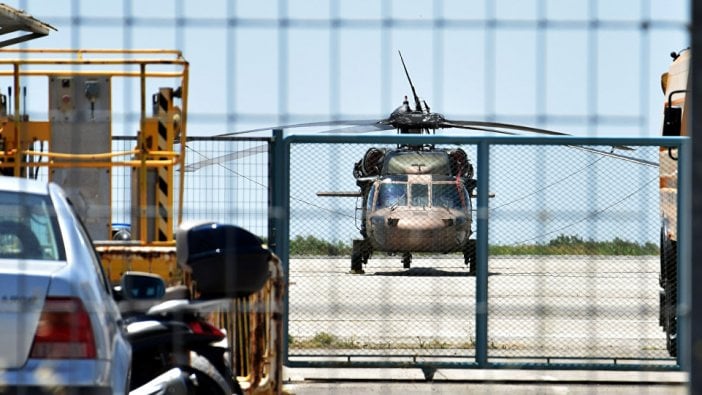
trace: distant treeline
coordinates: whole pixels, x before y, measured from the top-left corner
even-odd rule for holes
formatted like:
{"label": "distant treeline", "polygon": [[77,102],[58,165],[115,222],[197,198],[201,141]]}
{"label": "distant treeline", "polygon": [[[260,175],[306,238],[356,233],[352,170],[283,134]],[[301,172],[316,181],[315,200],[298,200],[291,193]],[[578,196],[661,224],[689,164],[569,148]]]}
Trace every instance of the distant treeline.
{"label": "distant treeline", "polygon": [[659,255],[659,245],[650,242],[641,244],[616,238],[610,241],[602,241],[584,240],[577,236],[560,235],[545,244],[493,245],[489,246],[489,253],[493,255],[608,255],[628,255],[632,256],[653,255]]}
{"label": "distant treeline", "polygon": [[351,246],[339,241],[332,243],[328,241],[319,239],[313,236],[302,237],[298,235],[290,241],[290,255],[311,255],[334,256],[351,256]]}
{"label": "distant treeline", "polygon": [[[578,236],[566,235],[560,235],[544,244],[489,245],[489,251],[490,255],[623,255],[634,256],[659,255],[659,246],[654,243],[641,244],[617,238],[610,241],[602,241],[584,240]],[[290,241],[290,256],[351,256],[351,245],[338,241],[334,243],[311,236],[304,237],[299,235]]]}

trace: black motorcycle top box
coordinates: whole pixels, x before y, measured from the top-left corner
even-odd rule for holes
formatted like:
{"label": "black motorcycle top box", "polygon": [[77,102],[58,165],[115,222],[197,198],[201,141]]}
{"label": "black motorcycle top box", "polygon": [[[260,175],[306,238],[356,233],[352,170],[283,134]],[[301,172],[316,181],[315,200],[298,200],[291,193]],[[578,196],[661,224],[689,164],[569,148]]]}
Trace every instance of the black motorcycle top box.
{"label": "black motorcycle top box", "polygon": [[191,273],[199,299],[235,298],[247,296],[259,291],[270,275],[269,263],[271,258],[271,252],[264,247],[260,239],[247,230],[237,226],[212,222],[181,224],[176,234],[176,252],[178,264]]}

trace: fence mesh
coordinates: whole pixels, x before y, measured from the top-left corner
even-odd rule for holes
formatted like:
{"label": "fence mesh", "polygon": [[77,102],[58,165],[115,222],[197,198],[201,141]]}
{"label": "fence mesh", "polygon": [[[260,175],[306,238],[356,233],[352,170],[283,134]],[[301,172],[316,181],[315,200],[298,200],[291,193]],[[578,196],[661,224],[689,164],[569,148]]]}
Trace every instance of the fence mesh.
{"label": "fence mesh", "polygon": [[[269,177],[268,138],[189,137],[186,144],[186,160],[183,174],[175,173],[174,196],[179,197],[179,176],[184,176],[183,211],[183,221],[216,221],[240,226],[265,239],[268,237]],[[113,167],[113,178],[112,203],[113,223],[130,224],[132,203],[131,188],[132,169],[128,167]],[[113,141],[113,150],[120,151],[132,149],[136,146],[137,137],[115,137]],[[173,215],[177,215],[178,199],[175,198]]]}
{"label": "fence mesh", "polygon": [[[640,359],[667,357],[663,335],[658,326],[658,269],[659,209],[658,168],[637,162],[626,161],[585,150],[592,148],[608,153],[612,147],[546,146],[498,146],[491,149],[491,190],[496,193],[490,204],[489,317],[490,356],[521,356],[585,358]],[[633,155],[651,162],[657,160],[658,147],[633,147]]]}
{"label": "fence mesh", "polygon": [[[662,101],[658,77],[669,65],[668,53],[682,49],[687,41],[689,2],[628,1],[522,2],[495,1],[467,2],[330,2],[322,4],[283,0],[259,6],[258,2],[118,2],[103,4],[76,0],[55,5],[19,0],[15,5],[58,28],[52,47],[178,48],[192,64],[188,130],[201,135],[296,122],[385,116],[397,103],[395,87],[407,88],[394,51],[401,48],[411,61],[411,69],[425,68],[424,75],[412,75],[434,108],[460,118],[528,124],[592,136],[618,134],[658,136]],[[488,237],[489,356],[497,358],[666,358],[665,335],[657,328],[659,212],[656,170],[567,146],[499,146],[492,147]],[[410,355],[470,357],[474,355],[476,282],[460,253],[414,253],[409,269],[404,267],[402,254],[373,253],[362,276],[349,274],[354,240],[360,238],[360,208],[365,203],[357,198],[320,198],[316,191],[359,191],[352,174],[354,165],[371,146],[362,144],[327,146],[298,144],[291,151],[290,218],[291,239],[289,333],[291,355],[359,354],[367,356]],[[266,141],[204,138],[188,140],[183,220],[219,220],[243,226],[258,235],[267,235],[269,185]],[[128,224],[131,201],[129,168],[114,168],[111,210],[114,222]],[[137,102],[127,95],[113,98],[115,118],[134,123],[138,116]],[[46,109],[43,101],[31,101],[27,112],[33,120]],[[638,156],[655,161],[657,149],[635,146]],[[115,140],[114,150],[131,149],[134,139]],[[475,158],[475,146],[463,146],[470,158]]]}
{"label": "fence mesh", "polygon": [[[636,363],[673,365],[659,321],[659,248],[660,228],[658,147],[629,147],[544,145],[491,145],[490,150],[487,308],[488,326],[488,356],[492,362],[547,363],[609,363],[626,360]],[[352,171],[371,147],[396,152],[396,145],[294,143],[290,150],[290,227],[289,344],[291,360],[308,361],[318,358],[351,357],[370,359],[409,358],[416,360],[473,362],[476,354],[476,321],[477,281],[461,250],[442,252],[412,252],[410,265],[405,264],[403,251],[381,251],[376,245],[361,274],[352,272],[353,240],[361,239],[363,208],[380,209],[358,196],[319,196],[319,192],[360,192]],[[412,185],[426,180],[405,175],[409,196],[392,211],[381,213],[386,224],[402,207],[415,205]],[[478,173],[475,145],[435,146],[433,151],[463,149]],[[449,213],[445,206],[424,203],[416,207],[428,220],[433,210]],[[476,232],[476,200],[471,198],[471,231]],[[422,228],[425,224],[417,217],[408,226]],[[615,157],[623,152],[634,161]]]}

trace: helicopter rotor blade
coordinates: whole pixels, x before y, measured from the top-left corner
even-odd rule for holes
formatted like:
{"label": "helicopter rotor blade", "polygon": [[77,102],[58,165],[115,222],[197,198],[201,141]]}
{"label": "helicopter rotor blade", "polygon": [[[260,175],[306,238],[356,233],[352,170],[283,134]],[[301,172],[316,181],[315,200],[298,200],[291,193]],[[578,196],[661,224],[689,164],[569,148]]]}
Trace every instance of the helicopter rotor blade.
{"label": "helicopter rotor blade", "polygon": [[453,123],[456,121],[446,121],[441,124],[441,127],[446,128],[455,128],[469,130],[482,131],[492,133],[504,134],[509,135],[517,135],[517,133],[511,132],[485,127],[473,126],[465,125],[458,123]]}
{"label": "helicopter rotor blade", "polygon": [[643,159],[637,158],[632,157],[611,152],[601,150],[587,146],[583,146],[567,145],[567,147],[578,149],[593,153],[618,159],[635,163],[643,165],[650,167],[658,168],[659,164],[654,162]]}
{"label": "helicopter rotor blade", "polygon": [[321,133],[330,134],[358,133],[365,133],[381,131],[394,129],[393,125],[378,123],[370,125],[359,125],[333,129],[321,132]]}
{"label": "helicopter rotor blade", "polygon": [[285,129],[311,127],[343,125],[355,126],[353,125],[372,125],[385,120],[380,120],[374,119],[372,120],[345,120],[325,121],[304,123],[292,124],[258,128],[240,131],[224,133],[212,136],[213,137],[224,137],[250,133],[278,129]]}
{"label": "helicopter rotor blade", "polygon": [[210,158],[186,165],[184,169],[185,172],[194,172],[204,167],[216,165],[254,155],[261,153],[268,153],[268,145],[264,144],[233,152],[213,158]]}
{"label": "helicopter rotor blade", "polygon": [[519,125],[495,122],[473,121],[447,120],[443,123],[449,124],[453,127],[467,126],[504,129],[515,130],[534,133],[552,135],[559,135],[568,136],[568,133],[560,132],[550,130]]}
{"label": "helicopter rotor blade", "polygon": [[[539,130],[549,132],[560,135],[569,135],[564,133],[556,132],[528,127],[523,127],[519,125],[513,125],[488,122],[458,121],[447,121],[443,123],[448,126],[457,128],[490,132],[511,135],[517,135],[517,133],[477,126],[468,126],[469,124],[498,125],[503,125],[499,127],[504,127],[505,125],[514,126],[513,129],[518,130],[531,129],[531,131]],[[659,168],[659,164],[648,160],[632,157],[585,146],[571,145],[566,146],[570,148],[577,149],[602,155],[651,167]],[[634,150],[634,148],[623,146],[613,146],[613,149]]]}
{"label": "helicopter rotor blade", "polygon": [[[495,122],[471,121],[447,120],[444,123],[449,124],[453,127],[460,127],[455,125],[474,126],[515,130],[541,134],[561,136],[569,136],[570,134],[551,130],[520,125]],[[633,151],[634,148],[623,146],[615,146],[612,148],[628,151]],[[493,129],[492,130],[494,132],[499,132]]]}

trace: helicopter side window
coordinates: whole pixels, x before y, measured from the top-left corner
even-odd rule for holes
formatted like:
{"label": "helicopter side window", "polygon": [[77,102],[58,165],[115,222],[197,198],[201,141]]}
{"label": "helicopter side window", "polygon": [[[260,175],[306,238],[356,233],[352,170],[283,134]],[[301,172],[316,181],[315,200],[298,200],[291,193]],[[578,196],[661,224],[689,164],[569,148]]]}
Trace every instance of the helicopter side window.
{"label": "helicopter side window", "polygon": [[428,185],[424,184],[411,184],[411,206],[423,207],[428,206],[429,202],[428,195]]}
{"label": "helicopter side window", "polygon": [[458,209],[463,209],[463,205],[459,191],[455,184],[432,184],[432,206],[437,207],[442,207]]}
{"label": "helicopter side window", "polygon": [[466,188],[464,188],[466,187],[462,188],[462,194],[464,198],[465,207],[468,211],[472,210],[472,205],[470,197],[470,194]]}
{"label": "helicopter side window", "polygon": [[398,206],[403,206],[407,205],[407,201],[406,184],[402,183],[385,183],[380,185],[377,201],[377,207],[380,208]]}
{"label": "helicopter side window", "polygon": [[366,207],[367,211],[369,211],[372,209],[374,196],[375,196],[375,185],[372,185],[369,190],[369,192],[367,196]]}

